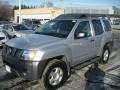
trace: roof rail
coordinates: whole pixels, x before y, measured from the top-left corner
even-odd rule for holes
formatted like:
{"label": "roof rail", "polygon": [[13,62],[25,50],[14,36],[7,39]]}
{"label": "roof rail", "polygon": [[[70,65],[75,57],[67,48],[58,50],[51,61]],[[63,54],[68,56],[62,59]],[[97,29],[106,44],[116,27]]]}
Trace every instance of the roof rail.
{"label": "roof rail", "polygon": [[54,19],[75,19],[88,18],[93,17],[98,18],[102,17],[100,18],[104,18],[108,17],[108,15],[102,14],[63,14],[59,16]]}

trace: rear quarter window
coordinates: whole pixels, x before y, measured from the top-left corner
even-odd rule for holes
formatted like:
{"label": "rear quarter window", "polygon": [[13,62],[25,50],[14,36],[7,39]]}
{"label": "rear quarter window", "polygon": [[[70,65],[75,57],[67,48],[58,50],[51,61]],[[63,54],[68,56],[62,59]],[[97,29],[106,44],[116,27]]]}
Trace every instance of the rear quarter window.
{"label": "rear quarter window", "polygon": [[102,25],[100,20],[92,20],[93,27],[94,29],[95,35],[100,35],[104,32],[103,29]]}
{"label": "rear quarter window", "polygon": [[109,21],[107,20],[103,20],[104,25],[105,29],[105,31],[112,31],[112,29]]}

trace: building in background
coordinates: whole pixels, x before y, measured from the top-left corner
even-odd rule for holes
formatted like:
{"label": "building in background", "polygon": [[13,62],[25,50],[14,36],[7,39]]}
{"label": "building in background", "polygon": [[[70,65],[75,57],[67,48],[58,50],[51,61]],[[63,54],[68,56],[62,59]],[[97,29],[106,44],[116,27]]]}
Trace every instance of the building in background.
{"label": "building in background", "polygon": [[101,16],[101,14],[110,16],[111,23],[114,24],[120,24],[120,8],[118,8],[114,6],[80,6],[78,7],[69,7],[65,8],[65,12],[64,13],[66,14],[71,13],[75,13],[88,14],[100,14]]}
{"label": "building in background", "polygon": [[[22,9],[21,12],[21,21],[26,20],[40,20],[42,22],[50,20],[58,16],[59,16],[59,15],[64,13],[64,10],[59,8],[36,8],[32,9]],[[15,10],[14,13],[14,21],[18,23],[19,21],[19,10]]]}
{"label": "building in background", "polygon": [[[120,24],[120,8],[118,8],[114,6],[91,6],[83,5],[85,6],[71,7],[67,7],[63,9],[57,8],[43,8],[27,9],[22,9],[21,12],[21,19],[24,20],[28,19],[32,20],[34,19],[42,21],[47,21],[51,19],[53,19],[59,15],[62,14],[74,13],[89,14],[101,14],[110,16],[110,21],[111,19],[112,24]],[[14,18],[15,22],[18,22],[19,18],[19,11],[17,10],[15,10],[14,14]]]}

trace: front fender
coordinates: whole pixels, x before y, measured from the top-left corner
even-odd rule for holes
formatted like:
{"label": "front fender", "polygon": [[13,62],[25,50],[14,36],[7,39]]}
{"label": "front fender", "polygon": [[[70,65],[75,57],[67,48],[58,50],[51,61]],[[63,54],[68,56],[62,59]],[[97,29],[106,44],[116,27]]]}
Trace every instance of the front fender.
{"label": "front fender", "polygon": [[[63,45],[57,46],[59,45],[55,46],[57,45],[51,47],[47,47],[43,49],[43,54],[41,58],[40,56],[39,63],[38,67],[39,65],[38,69],[35,70],[38,70],[40,77],[41,77],[43,71],[46,65],[50,60],[51,59],[52,61],[52,58],[55,58],[59,56],[63,56],[60,60],[64,61],[66,63],[68,70],[68,75],[70,75],[70,66],[69,66],[72,60],[71,50],[67,45]],[[41,62],[45,62],[43,63],[41,65]]]}
{"label": "front fender", "polygon": [[61,56],[65,56],[68,62],[71,62],[72,60],[72,56],[71,49],[68,47],[70,46],[68,46],[64,44],[65,45],[56,45],[44,48],[43,52],[44,52],[43,56],[42,56],[41,60],[47,60],[54,57]]}

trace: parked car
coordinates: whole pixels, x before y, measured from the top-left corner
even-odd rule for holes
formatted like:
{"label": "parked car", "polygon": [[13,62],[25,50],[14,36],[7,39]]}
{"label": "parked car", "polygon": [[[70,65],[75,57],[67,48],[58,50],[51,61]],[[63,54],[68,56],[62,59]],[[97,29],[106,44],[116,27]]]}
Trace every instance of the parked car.
{"label": "parked car", "polygon": [[0,25],[3,24],[9,24],[13,22],[8,21],[0,21]]}
{"label": "parked car", "polygon": [[3,46],[7,40],[7,39],[6,35],[2,32],[0,30],[0,46]]}
{"label": "parked car", "polygon": [[6,35],[8,38],[9,39],[17,37],[25,36],[27,34],[32,34],[35,32],[33,30],[29,29],[25,26],[21,24],[3,24],[2,30]]}
{"label": "parked car", "polygon": [[98,61],[103,64],[105,64],[108,62],[112,48],[113,43],[111,26],[108,19],[104,17],[95,15],[91,15],[71,14],[64,14],[66,15],[61,15],[56,18],[57,19],[51,20],[42,26],[36,33],[37,34],[26,35],[26,38],[21,37],[10,40],[7,42],[4,48],[2,56],[3,58],[3,63],[5,64],[6,68],[7,71],[14,74],[15,72],[20,76],[29,80],[38,80],[41,87],[45,88],[49,90],[53,90],[60,87],[68,78],[71,74],[71,72],[79,69],[97,61]]}
{"label": "parked car", "polygon": [[41,25],[41,24],[40,20],[25,20],[24,19],[23,24],[30,29],[37,30]]}
{"label": "parked car", "polygon": [[3,46],[7,40],[7,39],[6,35],[2,32],[2,25],[0,25],[0,46]]}

